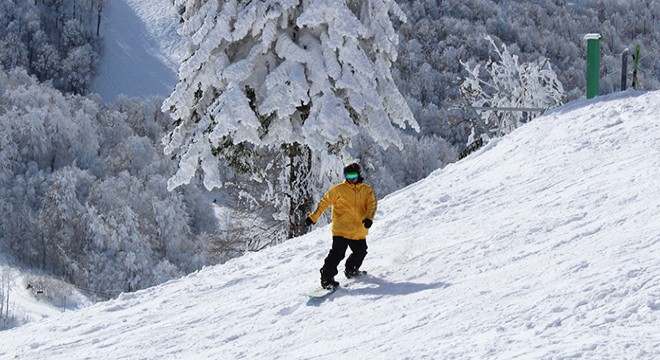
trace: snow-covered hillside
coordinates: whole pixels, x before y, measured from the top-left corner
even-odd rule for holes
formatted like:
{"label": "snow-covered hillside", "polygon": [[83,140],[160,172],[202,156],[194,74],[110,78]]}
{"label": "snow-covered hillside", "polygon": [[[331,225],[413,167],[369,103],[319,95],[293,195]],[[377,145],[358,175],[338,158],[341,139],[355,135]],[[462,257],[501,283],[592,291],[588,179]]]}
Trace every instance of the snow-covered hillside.
{"label": "snow-covered hillside", "polygon": [[318,285],[318,270],[331,243],[328,226],[275,247],[208,268],[181,279],[79,310],[8,331],[0,336],[0,357],[34,359],[275,359],[324,359],[519,358],[660,359],[660,178],[660,91],[648,93],[631,92],[573,103],[540,118],[456,164],[452,164],[421,181],[382,199],[369,239],[369,253],[363,267],[371,273],[366,279],[338,291],[318,306],[312,306],[302,294]]}
{"label": "snow-covered hillside", "polygon": [[53,276],[45,275],[36,271],[30,271],[24,267],[12,266],[4,254],[0,254],[0,294],[2,298],[0,302],[3,306],[3,311],[0,311],[0,329],[3,330],[29,322],[55,317],[63,312],[76,310],[90,305],[94,302],[87,298],[75,287]]}
{"label": "snow-covered hillside", "polygon": [[165,97],[169,96],[177,81],[177,69],[185,53],[185,42],[176,32],[177,16],[170,0],[107,0],[101,27],[101,35],[103,39],[103,51],[100,59],[98,73],[93,82],[92,91],[100,94],[105,102],[111,102],[121,95],[140,97],[160,96]]}

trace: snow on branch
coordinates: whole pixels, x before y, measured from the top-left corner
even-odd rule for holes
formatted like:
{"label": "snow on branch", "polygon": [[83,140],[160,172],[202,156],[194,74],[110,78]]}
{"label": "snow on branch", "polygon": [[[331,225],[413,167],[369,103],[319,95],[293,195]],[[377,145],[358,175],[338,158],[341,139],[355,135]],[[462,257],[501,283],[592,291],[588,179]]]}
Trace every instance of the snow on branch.
{"label": "snow on branch", "polygon": [[[403,97],[396,88],[390,70],[397,56],[398,38],[389,16],[405,21],[405,16],[394,0],[349,1],[309,0],[222,1],[196,0],[176,0],[183,22],[179,33],[189,39],[189,56],[179,69],[179,82],[171,95],[163,104],[163,110],[170,112],[177,126],[165,140],[167,153],[180,160],[180,170],[172,184],[183,184],[194,175],[182,176],[181,171],[190,172],[202,163],[211,163],[208,153],[220,154],[217,148],[220,143],[229,146],[247,142],[257,147],[268,147],[295,142],[308,146],[313,152],[324,152],[338,144],[349,147],[360,127],[365,128],[374,142],[384,147],[403,144],[395,127],[419,129]],[[204,181],[210,187],[221,187],[221,181]],[[207,171],[212,165],[203,166],[204,176],[216,177]],[[217,149],[207,152],[199,148],[204,146]]]}
{"label": "snow on branch", "polygon": [[[464,62],[460,62],[468,73],[461,86],[461,91],[473,107],[481,107],[486,106],[502,108],[552,108],[561,105],[565,98],[563,86],[557,77],[548,60],[542,57],[533,62],[521,64],[517,55],[511,54],[504,43],[500,49],[489,35],[486,39],[490,42],[498,58],[497,61],[491,60],[486,64],[476,64],[472,66]],[[482,113],[484,124],[490,124],[500,134],[508,133],[530,119],[532,115],[521,112],[505,112],[498,116],[495,111],[487,111]]]}

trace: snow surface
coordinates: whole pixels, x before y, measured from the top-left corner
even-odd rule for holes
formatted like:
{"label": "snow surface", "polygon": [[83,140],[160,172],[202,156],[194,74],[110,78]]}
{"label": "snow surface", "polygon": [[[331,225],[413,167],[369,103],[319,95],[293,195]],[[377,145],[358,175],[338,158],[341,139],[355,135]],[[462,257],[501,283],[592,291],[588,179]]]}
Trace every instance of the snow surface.
{"label": "snow surface", "polygon": [[105,102],[111,102],[121,95],[146,98],[152,96],[168,97],[178,81],[177,70],[185,54],[185,41],[176,32],[178,18],[170,0],[114,0],[105,2],[100,32],[103,44],[103,50],[99,62],[98,74],[92,83],[92,92],[99,93]]}
{"label": "snow surface", "polygon": [[168,283],[4,332],[0,338],[0,358],[43,359],[326,359],[519,358],[660,359],[660,92],[629,92],[572,103],[533,121],[467,158],[381,200],[369,241],[370,249],[363,268],[369,271],[369,277],[334,293],[325,302],[311,305],[303,294],[317,287],[318,271],[330,245],[330,227],[323,227],[283,244],[212,267]]}
{"label": "snow surface", "polygon": [[[4,312],[0,311],[0,320],[7,317],[15,319],[11,326],[17,326],[29,322],[56,316],[62,312],[76,310],[90,305],[94,303],[79,292],[75,287],[53,277],[42,275],[18,266],[13,266],[4,254],[0,253],[0,293],[5,297],[9,296],[9,312],[5,306]],[[50,288],[42,288],[45,281]],[[43,284],[39,285],[32,281],[37,281]]]}

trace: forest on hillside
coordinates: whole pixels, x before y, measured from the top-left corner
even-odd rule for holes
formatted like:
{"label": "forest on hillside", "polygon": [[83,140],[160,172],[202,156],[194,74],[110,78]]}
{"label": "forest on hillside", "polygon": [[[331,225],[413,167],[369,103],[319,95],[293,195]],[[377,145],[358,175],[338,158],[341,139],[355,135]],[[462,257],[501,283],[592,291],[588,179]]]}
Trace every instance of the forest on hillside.
{"label": "forest on hillside", "polygon": [[399,26],[400,43],[398,60],[395,67],[395,77],[398,88],[404,95],[424,133],[438,134],[458,147],[465,144],[470,129],[467,121],[472,115],[466,108],[459,88],[465,77],[465,70],[460,62],[486,62],[497,57],[485,36],[490,36],[500,44],[504,44],[525,63],[542,57],[548,60],[564,87],[567,101],[584,98],[586,82],[586,42],[582,37],[589,32],[602,34],[600,94],[607,94],[620,90],[622,53],[628,48],[628,88],[632,80],[632,53],[636,45],[641,45],[639,79],[639,89],[660,89],[660,3],[656,0],[623,1],[619,0],[549,0],[532,2],[511,0],[438,0],[432,1],[398,0],[409,20]]}
{"label": "forest on hillside", "polygon": [[[103,37],[98,34],[98,22],[103,13],[104,0],[46,0],[24,1],[0,0],[0,65],[0,224],[0,250],[24,265],[57,276],[104,297],[148,287],[217,262],[284,241],[291,235],[289,223],[295,203],[284,178],[292,148],[272,146],[267,149],[237,147],[235,154],[253,157],[259,175],[242,173],[221,162],[217,171],[227,178],[222,188],[209,193],[198,173],[188,183],[172,189],[167,183],[180,170],[175,158],[164,153],[163,141],[177,124],[161,106],[164,99],[122,99],[107,105],[89,91]],[[475,135],[475,119],[463,86],[480,64],[479,82],[493,84],[486,67],[504,59],[517,59],[519,70],[536,63],[539,71],[550,71],[561,84],[563,102],[583,97],[585,82],[585,33],[602,33],[600,93],[619,91],[622,52],[640,44],[639,89],[660,89],[660,4],[655,0],[624,1],[610,0],[549,0],[534,2],[506,0],[464,0],[398,1],[402,16],[378,17],[382,24],[391,21],[399,40],[396,48],[388,49],[392,78],[419,128],[383,127],[398,138],[396,146],[384,147],[376,144],[384,133],[362,126],[342,146],[349,144],[342,156],[316,167],[317,184],[306,189],[310,199],[318,199],[333,180],[344,159],[359,159],[379,198],[416,181],[457,159],[457,154]],[[178,1],[198,11],[204,0]],[[228,221],[218,221],[213,212],[220,206]],[[495,88],[484,86],[484,96],[492,96]],[[386,41],[374,49],[386,49]]]}

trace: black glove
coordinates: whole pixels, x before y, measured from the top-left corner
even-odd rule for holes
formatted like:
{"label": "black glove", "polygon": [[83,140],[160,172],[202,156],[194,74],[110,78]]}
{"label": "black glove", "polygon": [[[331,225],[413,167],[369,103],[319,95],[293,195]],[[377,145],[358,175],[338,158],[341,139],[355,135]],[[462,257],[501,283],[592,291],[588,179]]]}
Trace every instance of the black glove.
{"label": "black glove", "polygon": [[308,226],[312,226],[311,225],[315,224],[313,220],[308,216],[305,220],[305,224]]}
{"label": "black glove", "polygon": [[365,228],[369,229],[372,226],[373,222],[373,221],[369,219],[365,219],[361,222],[363,223]]}

